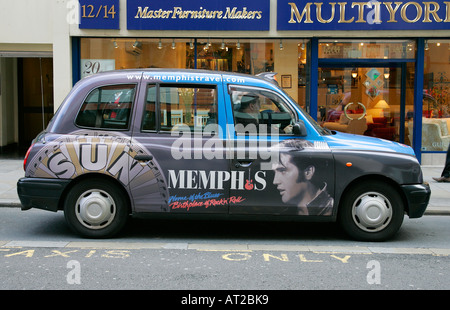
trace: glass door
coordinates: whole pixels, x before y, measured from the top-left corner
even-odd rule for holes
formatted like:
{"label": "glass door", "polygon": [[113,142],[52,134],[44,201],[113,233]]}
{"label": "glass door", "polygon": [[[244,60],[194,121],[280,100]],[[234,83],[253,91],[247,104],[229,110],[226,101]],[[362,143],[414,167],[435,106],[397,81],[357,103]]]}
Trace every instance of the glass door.
{"label": "glass door", "polygon": [[408,127],[412,125],[412,117],[414,112],[413,93],[414,66],[407,63],[379,63],[375,66],[371,66],[361,63],[357,66],[349,66],[344,63],[339,65],[319,67],[318,82],[318,120],[322,126],[332,130],[381,138],[411,145],[412,141]]}

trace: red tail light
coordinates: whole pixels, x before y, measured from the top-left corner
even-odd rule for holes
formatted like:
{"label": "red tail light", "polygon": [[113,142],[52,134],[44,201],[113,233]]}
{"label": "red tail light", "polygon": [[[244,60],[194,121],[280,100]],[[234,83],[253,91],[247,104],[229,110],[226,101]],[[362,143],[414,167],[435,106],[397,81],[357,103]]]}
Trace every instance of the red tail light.
{"label": "red tail light", "polygon": [[23,163],[23,169],[25,172],[28,157],[31,150],[34,144],[32,144],[28,149],[25,155]]}

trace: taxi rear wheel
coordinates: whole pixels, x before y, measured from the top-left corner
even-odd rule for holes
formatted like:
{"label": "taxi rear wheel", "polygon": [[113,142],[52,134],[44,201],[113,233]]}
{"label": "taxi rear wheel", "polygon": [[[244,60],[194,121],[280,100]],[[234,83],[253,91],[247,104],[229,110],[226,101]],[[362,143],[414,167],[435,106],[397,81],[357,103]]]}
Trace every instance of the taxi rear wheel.
{"label": "taxi rear wheel", "polygon": [[357,240],[364,241],[384,241],[394,236],[402,225],[404,214],[403,202],[398,192],[392,187],[385,183],[373,181],[368,181],[357,185],[348,192],[343,199],[343,202],[339,211],[339,220],[342,227],[350,236]]}
{"label": "taxi rear wheel", "polygon": [[74,186],[66,196],[64,208],[65,219],[72,230],[84,237],[93,238],[108,238],[114,236],[122,229],[126,222],[128,215],[128,207],[127,202],[121,190],[115,184],[110,181],[101,179],[92,179],[88,180],[84,180]]}

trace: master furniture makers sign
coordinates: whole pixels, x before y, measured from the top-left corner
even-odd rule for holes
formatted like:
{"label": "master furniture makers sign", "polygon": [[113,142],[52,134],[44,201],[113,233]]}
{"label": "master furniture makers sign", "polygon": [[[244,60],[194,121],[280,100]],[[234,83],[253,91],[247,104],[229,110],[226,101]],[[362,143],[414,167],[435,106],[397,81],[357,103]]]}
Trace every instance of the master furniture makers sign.
{"label": "master furniture makers sign", "polygon": [[238,0],[216,1],[192,0],[179,0],[175,1],[159,0],[150,1],[146,0],[127,0],[127,30],[199,30],[254,31],[268,31],[270,26],[270,0],[257,0],[246,1]]}

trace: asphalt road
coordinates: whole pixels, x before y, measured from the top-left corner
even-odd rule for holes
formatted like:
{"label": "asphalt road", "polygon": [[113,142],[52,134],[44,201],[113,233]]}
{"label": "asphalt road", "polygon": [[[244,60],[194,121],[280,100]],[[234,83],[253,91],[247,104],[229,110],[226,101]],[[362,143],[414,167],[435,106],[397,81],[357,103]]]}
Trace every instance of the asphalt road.
{"label": "asphalt road", "polygon": [[[336,224],[314,223],[284,223],[168,221],[133,219],[118,238],[106,240],[90,240],[77,237],[66,226],[63,214],[36,210],[22,211],[16,208],[0,208],[0,288],[8,290],[98,290],[162,290],[166,292],[177,291],[170,303],[199,302],[200,290],[222,290],[218,292],[206,292],[209,297],[216,297],[216,305],[227,301],[227,296],[218,294],[229,291],[251,290],[252,294],[265,290],[344,289],[381,290],[450,289],[450,243],[448,237],[450,231],[449,216],[428,216],[413,220],[405,218],[404,224],[398,235],[391,241],[380,243],[356,242],[348,239]],[[271,291],[272,301],[280,302],[279,296]],[[166,298],[166,294],[157,294],[152,298],[161,299]]]}
{"label": "asphalt road", "polygon": [[[225,221],[181,221],[138,219],[132,218],[122,233],[117,238],[101,241],[118,243],[151,242],[179,244],[202,243],[248,244],[254,243],[259,244],[312,245],[356,246],[367,245],[373,245],[385,247],[438,248],[450,248],[450,216],[434,216],[430,215],[417,219],[411,219],[405,217],[402,228],[393,240],[381,243],[363,243],[350,240],[335,223],[301,223],[255,222]],[[70,231],[65,222],[63,212],[56,213],[34,209],[22,211],[18,208],[0,208],[0,241],[14,241],[18,240],[31,241],[48,241],[65,243],[78,241],[91,242],[96,241],[81,238]]]}

